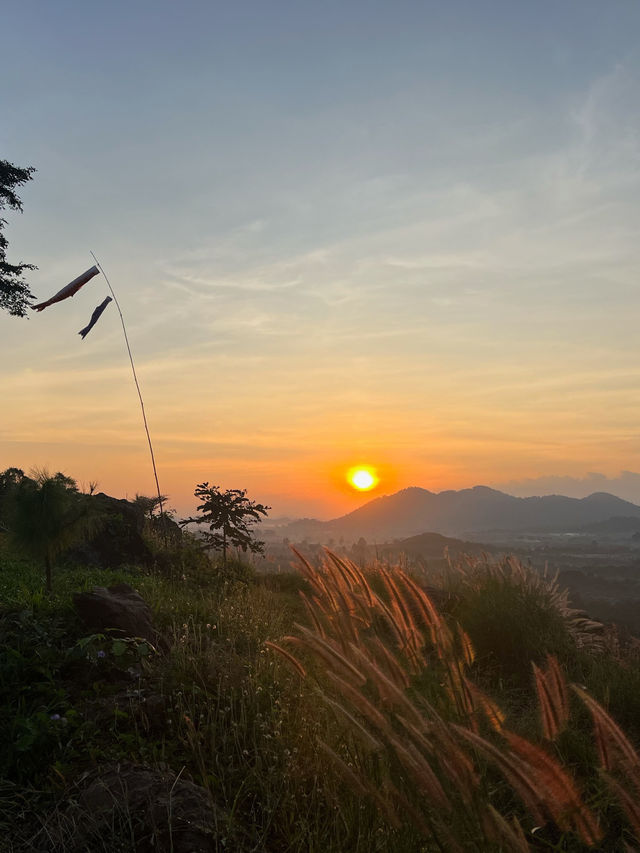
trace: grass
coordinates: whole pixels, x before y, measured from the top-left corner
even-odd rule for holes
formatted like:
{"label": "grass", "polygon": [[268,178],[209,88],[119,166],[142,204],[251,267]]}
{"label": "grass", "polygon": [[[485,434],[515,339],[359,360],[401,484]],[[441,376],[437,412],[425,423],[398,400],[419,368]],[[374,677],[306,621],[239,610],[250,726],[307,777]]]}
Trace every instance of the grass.
{"label": "grass", "polygon": [[[364,570],[329,553],[318,568],[301,561],[301,573],[250,578],[244,571],[221,575],[191,557],[173,554],[158,561],[159,571],[145,574],[133,567],[116,573],[58,566],[51,598],[42,594],[43,577],[38,567],[5,547],[0,552],[0,825],[6,851],[30,850],[36,838],[49,850],[71,851],[63,841],[47,842],[41,827],[49,820],[78,820],[73,783],[84,774],[122,761],[184,773],[206,789],[225,821],[216,845],[219,850],[416,853],[425,851],[594,850],[619,851],[638,843],[639,824],[634,797],[640,794],[640,764],[637,759],[640,664],[575,617],[558,588],[518,564],[469,561],[451,568],[441,612],[415,579],[399,568],[374,566]],[[136,587],[150,604],[164,641],[162,652],[96,635],[89,638],[72,613],[71,592],[123,580]],[[110,849],[134,850],[142,830],[139,815],[114,814]]]}

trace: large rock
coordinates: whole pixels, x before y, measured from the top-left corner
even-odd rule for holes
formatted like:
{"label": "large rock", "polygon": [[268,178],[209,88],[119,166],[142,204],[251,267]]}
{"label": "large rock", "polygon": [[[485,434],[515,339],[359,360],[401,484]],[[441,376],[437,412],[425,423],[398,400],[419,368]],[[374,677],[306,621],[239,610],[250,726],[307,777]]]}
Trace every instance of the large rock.
{"label": "large rock", "polygon": [[74,547],[68,554],[70,558],[84,564],[97,565],[104,568],[109,568],[124,565],[135,565],[150,566],[153,562],[153,555],[144,537],[145,517],[141,509],[131,502],[123,499],[117,499],[102,493],[91,496],[92,508],[102,521],[97,532],[88,542]]}
{"label": "large rock", "polygon": [[55,843],[47,849],[62,850],[58,842],[64,837],[64,853],[123,849],[116,844],[124,838],[140,853],[205,853],[224,848],[239,852],[249,849],[242,838],[230,831],[228,817],[213,804],[208,792],[180,774],[164,769],[157,769],[126,762],[89,772],[77,780],[67,809],[62,815],[58,832],[50,833]]}
{"label": "large rock", "polygon": [[108,631],[114,631],[123,636],[130,637],[141,637],[155,645],[157,637],[152,624],[151,610],[139,593],[126,583],[121,583],[107,588],[96,586],[89,592],[77,593],[73,595],[74,608],[84,625],[93,633],[104,633]]}

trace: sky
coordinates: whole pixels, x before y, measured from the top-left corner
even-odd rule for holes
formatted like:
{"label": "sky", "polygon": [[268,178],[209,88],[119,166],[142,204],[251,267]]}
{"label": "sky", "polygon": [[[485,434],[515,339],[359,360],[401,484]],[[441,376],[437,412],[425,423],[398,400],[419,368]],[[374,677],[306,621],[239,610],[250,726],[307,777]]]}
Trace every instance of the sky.
{"label": "sky", "polygon": [[[7,213],[8,260],[38,264],[28,279],[35,297],[44,300],[93,264],[94,250],[121,304],[146,408],[162,490],[180,514],[194,511],[193,489],[201,482],[248,490],[249,497],[272,506],[272,515],[334,517],[376,496],[414,485],[437,491],[487,484],[521,494],[610,490],[640,503],[638,321],[640,309],[640,5],[634,0],[539,0],[535,4],[496,0],[307,2],[302,0],[47,2],[4,0],[0,158],[38,170],[21,192],[23,214]],[[111,304],[84,342],[77,334],[109,291],[101,275],[70,299],[23,320],[0,315],[0,467],[47,467],[120,497],[154,492],[149,453],[117,310]],[[381,482],[373,492],[357,493],[344,481],[345,470],[360,463],[376,467]]]}

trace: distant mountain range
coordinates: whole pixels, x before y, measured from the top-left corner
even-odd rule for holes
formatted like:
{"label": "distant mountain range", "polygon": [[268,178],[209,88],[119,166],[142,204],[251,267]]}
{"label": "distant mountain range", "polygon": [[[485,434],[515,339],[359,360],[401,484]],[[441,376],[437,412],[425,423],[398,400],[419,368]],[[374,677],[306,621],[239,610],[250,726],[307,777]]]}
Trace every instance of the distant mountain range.
{"label": "distant mountain range", "polygon": [[640,518],[640,507],[607,493],[595,493],[585,498],[579,499],[556,495],[520,498],[483,486],[468,489],[436,493],[417,487],[408,488],[391,495],[377,498],[348,514],[326,522],[309,519],[295,521],[281,527],[279,531],[293,541],[308,540],[325,543],[330,539],[350,541],[363,537],[368,541],[380,543],[430,532],[459,537],[490,531],[567,532],[580,529],[586,525],[605,522],[614,517]]}

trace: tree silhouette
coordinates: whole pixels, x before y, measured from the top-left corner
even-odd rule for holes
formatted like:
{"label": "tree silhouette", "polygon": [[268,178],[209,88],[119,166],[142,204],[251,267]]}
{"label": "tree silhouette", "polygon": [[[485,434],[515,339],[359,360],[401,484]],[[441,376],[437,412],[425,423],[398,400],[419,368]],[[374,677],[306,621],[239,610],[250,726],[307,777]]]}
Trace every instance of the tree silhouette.
{"label": "tree silhouette", "polygon": [[25,477],[24,471],[14,467],[10,467],[0,473],[0,530],[7,530],[5,516],[13,494],[20,483]]}
{"label": "tree silhouette", "polygon": [[[27,308],[33,297],[26,282],[22,278],[24,271],[36,269],[34,265],[25,263],[11,264],[6,260],[6,251],[8,242],[2,231],[7,222],[4,218],[0,218],[0,307],[15,316],[25,316]],[[35,169],[33,167],[21,168],[14,165],[5,160],[0,160],[0,211],[7,207],[15,210],[22,211],[22,203],[15,191],[15,189],[30,180]]]}
{"label": "tree silhouette", "polygon": [[100,519],[92,510],[88,496],[80,493],[74,480],[60,473],[51,476],[45,471],[37,471],[33,478],[25,477],[18,482],[12,492],[8,516],[9,535],[14,543],[44,563],[46,578],[46,588],[49,593],[52,587],[52,569],[55,559],[71,547],[96,532],[100,524]]}
{"label": "tree silhouette", "polygon": [[181,521],[182,526],[189,523],[206,524],[210,531],[203,533],[208,548],[222,551],[224,565],[227,565],[227,552],[229,545],[256,553],[263,553],[264,543],[254,539],[250,528],[261,521],[261,516],[266,516],[270,507],[250,501],[246,496],[246,490],[231,489],[221,492],[219,486],[209,486],[208,481],[196,486],[194,495],[203,502],[196,508],[203,514]]}

